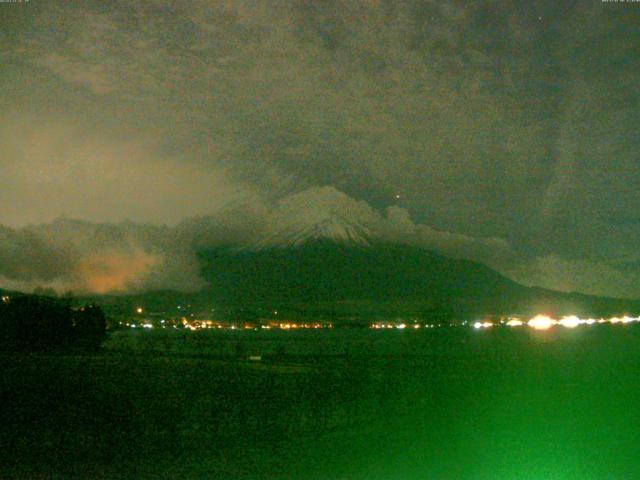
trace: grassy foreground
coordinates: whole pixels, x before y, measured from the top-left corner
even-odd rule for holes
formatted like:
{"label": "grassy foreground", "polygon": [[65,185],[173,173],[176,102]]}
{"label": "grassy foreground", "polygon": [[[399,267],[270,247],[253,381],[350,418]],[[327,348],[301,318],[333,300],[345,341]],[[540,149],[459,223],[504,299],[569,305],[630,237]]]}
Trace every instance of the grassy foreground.
{"label": "grassy foreground", "polygon": [[[312,449],[327,434],[385,420],[391,414],[407,409],[408,397],[401,398],[402,388],[390,373],[394,370],[401,377],[404,366],[378,359],[378,366],[384,367],[385,375],[376,375],[369,360],[332,358],[306,363],[262,363],[215,359],[104,353],[79,356],[51,355],[5,355],[1,357],[3,407],[1,411],[2,468],[5,476],[27,478],[53,476],[87,478],[171,478],[169,472],[183,465],[192,470],[181,475],[212,469],[217,478],[282,478],[285,460],[287,467],[306,449]],[[428,398],[413,389],[414,400]]]}
{"label": "grassy foreground", "polygon": [[640,330],[635,327],[604,327],[572,332],[460,332],[435,341],[448,342],[448,348],[437,348],[424,337],[405,337],[414,343],[411,355],[330,357],[272,363],[111,352],[85,356],[1,355],[0,478],[129,478],[386,480],[443,479],[640,479]]}

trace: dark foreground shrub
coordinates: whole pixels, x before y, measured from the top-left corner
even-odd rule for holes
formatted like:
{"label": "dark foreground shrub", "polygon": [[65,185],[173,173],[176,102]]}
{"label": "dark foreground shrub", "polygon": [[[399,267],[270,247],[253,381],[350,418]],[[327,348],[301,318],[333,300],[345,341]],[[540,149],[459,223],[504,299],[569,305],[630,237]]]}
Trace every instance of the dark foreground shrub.
{"label": "dark foreground shrub", "polygon": [[90,306],[74,309],[66,302],[55,298],[38,296],[20,295],[21,296],[4,297],[0,305],[0,346],[3,350],[22,351],[31,351],[48,350],[56,348],[97,348],[105,338],[106,322],[102,310],[96,306]]}

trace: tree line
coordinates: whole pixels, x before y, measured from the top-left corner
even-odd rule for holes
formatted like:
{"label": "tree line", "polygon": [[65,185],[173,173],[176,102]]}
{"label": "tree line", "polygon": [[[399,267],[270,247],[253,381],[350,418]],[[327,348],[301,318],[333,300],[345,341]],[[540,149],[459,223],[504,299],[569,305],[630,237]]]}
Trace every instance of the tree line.
{"label": "tree line", "polygon": [[106,319],[101,309],[94,305],[88,305],[81,307],[73,307],[68,299],[59,299],[45,296],[31,295],[3,295],[0,305],[0,346],[3,350],[32,351],[56,349],[94,349],[99,347],[105,337],[106,331]]}

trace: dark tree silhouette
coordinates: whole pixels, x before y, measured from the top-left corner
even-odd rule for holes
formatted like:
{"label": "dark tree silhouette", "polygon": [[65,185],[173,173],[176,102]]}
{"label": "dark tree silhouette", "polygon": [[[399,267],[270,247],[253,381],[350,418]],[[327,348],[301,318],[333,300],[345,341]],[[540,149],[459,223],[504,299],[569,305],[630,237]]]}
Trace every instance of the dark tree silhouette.
{"label": "dark tree silhouette", "polygon": [[106,334],[106,319],[101,309],[97,306],[92,304],[73,311],[72,316],[72,320],[74,331],[74,335],[79,344],[89,348],[98,348],[105,338]]}
{"label": "dark tree silhouette", "polygon": [[45,296],[21,295],[16,295],[5,301],[0,302],[0,346],[4,349],[24,351],[33,351],[54,349],[81,348],[97,348],[105,338],[106,324],[104,314],[99,307],[92,305],[75,310],[70,307],[69,302]]}

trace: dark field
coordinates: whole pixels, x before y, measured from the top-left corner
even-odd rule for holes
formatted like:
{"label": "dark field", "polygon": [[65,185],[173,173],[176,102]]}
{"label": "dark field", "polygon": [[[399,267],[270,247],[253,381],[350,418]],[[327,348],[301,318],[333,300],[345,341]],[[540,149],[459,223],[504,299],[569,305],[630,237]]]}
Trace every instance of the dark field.
{"label": "dark field", "polygon": [[[415,331],[203,332],[123,332],[109,339],[102,353],[88,356],[36,355],[3,355],[1,381],[1,478],[82,478],[359,479],[402,480],[425,479],[640,479],[640,326],[597,325],[568,330],[558,327],[543,333],[523,328],[480,331],[458,328]],[[260,363],[234,359],[235,353],[264,355]]]}

